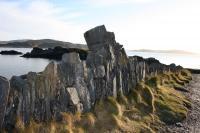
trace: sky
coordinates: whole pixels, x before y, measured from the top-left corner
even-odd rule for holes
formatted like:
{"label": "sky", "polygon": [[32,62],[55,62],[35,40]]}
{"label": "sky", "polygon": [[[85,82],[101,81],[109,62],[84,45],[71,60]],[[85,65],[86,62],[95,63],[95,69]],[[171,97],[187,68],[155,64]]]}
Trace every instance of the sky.
{"label": "sky", "polygon": [[167,50],[173,49],[182,50],[200,53],[200,0],[0,0],[0,40],[3,41],[21,39],[53,39],[70,42],[86,44],[83,36],[84,32],[96,26],[104,24],[109,32],[111,31],[115,32],[116,40],[120,43],[124,45],[125,49],[144,49]]}

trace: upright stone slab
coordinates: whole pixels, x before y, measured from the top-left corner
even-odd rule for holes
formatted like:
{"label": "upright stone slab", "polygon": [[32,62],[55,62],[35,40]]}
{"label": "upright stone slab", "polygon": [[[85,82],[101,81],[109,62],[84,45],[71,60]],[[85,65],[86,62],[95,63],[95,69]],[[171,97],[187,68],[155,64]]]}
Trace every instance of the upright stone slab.
{"label": "upright stone slab", "polygon": [[143,79],[144,81],[144,79],[146,75],[146,65],[145,61],[142,57],[136,56],[131,56],[133,57],[129,57],[129,75],[130,73],[129,80],[130,80],[129,87],[131,90],[135,89],[137,83],[141,82]]}
{"label": "upright stone slab", "polygon": [[126,94],[127,94],[129,90],[128,85],[129,76],[128,71],[128,58],[122,45],[121,45],[115,41],[115,36],[113,32],[107,32],[107,31],[104,25],[93,28],[84,34],[88,47],[90,51],[87,57],[86,64],[87,64],[88,72],[88,77],[89,89],[93,93],[89,93],[91,94],[92,102],[94,104],[95,100],[104,99],[109,96],[112,96],[117,97],[117,95]]}
{"label": "upright stone slab", "polygon": [[84,74],[85,74],[84,67],[84,62],[81,61],[78,53],[66,53],[68,54],[64,54],[63,57],[62,61],[59,65],[59,74],[61,78],[61,83],[65,85],[65,87],[71,87],[75,88],[78,94],[80,101],[80,102],[83,106],[83,109],[79,111],[84,112],[89,111],[91,108],[90,93],[88,89]]}

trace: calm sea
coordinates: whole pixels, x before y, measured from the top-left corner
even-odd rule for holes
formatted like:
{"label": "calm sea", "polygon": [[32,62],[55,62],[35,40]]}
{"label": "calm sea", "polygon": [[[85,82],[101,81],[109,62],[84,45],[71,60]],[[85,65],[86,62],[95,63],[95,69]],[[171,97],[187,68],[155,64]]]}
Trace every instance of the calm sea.
{"label": "calm sea", "polygon": [[200,69],[200,55],[198,54],[183,54],[167,53],[163,53],[147,52],[137,52],[127,51],[127,54],[130,56],[136,55],[141,56],[145,58],[153,57],[157,59],[162,63],[169,65],[169,64],[174,63],[177,65],[180,65],[186,68],[189,68]]}
{"label": "calm sea", "polygon": [[[0,75],[5,77],[10,78],[14,75],[18,75],[17,76],[25,74],[31,71],[34,72],[38,72],[43,71],[45,67],[51,61],[46,59],[41,59],[27,58],[19,57],[22,55],[0,55]],[[15,50],[24,53],[31,51],[31,48],[0,48],[0,51],[5,50]]]}
{"label": "calm sea", "polygon": [[[44,69],[50,61],[51,60],[43,59],[37,59],[31,58],[27,59],[27,58],[20,57],[20,55],[0,55],[0,75],[5,77],[10,78],[14,75],[22,75],[27,73],[31,71],[34,72],[39,72],[44,70]],[[136,55],[144,57],[144,58],[153,57],[157,59],[161,62],[165,64],[169,64],[174,63],[181,65],[184,67],[191,68],[200,68],[200,55],[191,55],[177,54],[161,53],[141,52],[137,52],[127,51],[127,54],[130,56]],[[23,53],[30,52],[31,50],[31,48],[0,48],[0,51],[5,50],[14,50],[19,51]]]}

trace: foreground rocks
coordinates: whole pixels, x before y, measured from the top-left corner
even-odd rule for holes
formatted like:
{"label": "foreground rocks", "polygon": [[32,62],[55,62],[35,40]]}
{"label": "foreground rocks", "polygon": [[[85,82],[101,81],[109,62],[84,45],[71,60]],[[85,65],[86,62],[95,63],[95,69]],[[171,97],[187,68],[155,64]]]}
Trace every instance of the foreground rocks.
{"label": "foreground rocks", "polygon": [[[157,60],[153,58],[145,59],[136,56],[128,57],[122,45],[121,45],[115,41],[115,36],[113,32],[107,32],[105,26],[100,26],[86,32],[84,35],[89,49],[87,56],[85,56],[85,51],[66,51],[66,49],[58,48],[45,50],[34,48],[32,52],[25,56],[35,57],[42,56],[45,58],[52,58],[59,59],[62,55],[62,61],[58,63],[50,63],[43,72],[39,73],[31,72],[22,76],[13,76],[10,81],[10,89],[8,101],[2,103],[7,105],[6,107],[6,113],[1,111],[2,116],[1,120],[4,124],[4,128],[10,130],[14,127],[17,117],[21,117],[23,122],[28,125],[31,119],[41,122],[42,121],[48,121],[52,119],[62,120],[61,113],[64,112],[88,112],[93,108],[96,102],[102,99],[105,99],[110,96],[114,97],[126,95],[131,91],[135,89],[137,83],[145,79],[146,76],[151,75],[157,75],[157,74],[171,71],[174,72],[181,70],[183,67],[172,65],[166,65],[162,64]],[[9,89],[9,85],[5,88]]]}
{"label": "foreground rocks", "polygon": [[6,78],[2,77],[0,77],[0,128],[2,128],[2,124],[3,124],[6,111],[6,106],[8,98],[10,87],[9,82]]}

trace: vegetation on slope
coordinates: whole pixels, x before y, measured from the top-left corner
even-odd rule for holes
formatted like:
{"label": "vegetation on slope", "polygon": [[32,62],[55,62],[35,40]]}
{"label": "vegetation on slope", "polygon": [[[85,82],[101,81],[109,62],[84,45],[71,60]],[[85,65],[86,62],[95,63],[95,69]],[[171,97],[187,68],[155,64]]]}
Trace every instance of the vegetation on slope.
{"label": "vegetation on slope", "polygon": [[185,84],[191,80],[191,75],[188,71],[184,70],[178,73],[167,73],[159,75],[155,77],[148,77],[145,81],[140,83],[128,96],[119,95],[117,98],[109,97],[106,100],[97,102],[91,113],[82,114],[78,113],[74,114],[66,113],[62,113],[64,119],[60,122],[53,121],[46,123],[38,123],[32,120],[29,125],[25,127],[23,123],[20,119],[17,120],[16,131],[21,132],[26,132],[33,133],[37,132],[64,133],[80,133],[89,132],[93,133],[112,132],[125,132],[148,133],[153,133],[159,130],[165,124],[173,124],[177,122],[182,121],[187,116],[188,108],[192,107],[188,99],[184,96],[182,92],[176,90],[185,90],[184,88]]}

